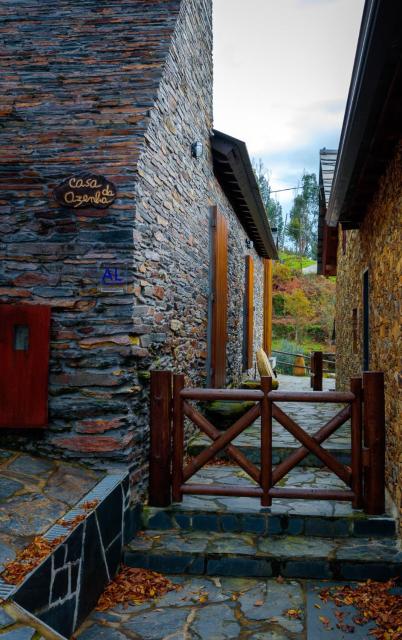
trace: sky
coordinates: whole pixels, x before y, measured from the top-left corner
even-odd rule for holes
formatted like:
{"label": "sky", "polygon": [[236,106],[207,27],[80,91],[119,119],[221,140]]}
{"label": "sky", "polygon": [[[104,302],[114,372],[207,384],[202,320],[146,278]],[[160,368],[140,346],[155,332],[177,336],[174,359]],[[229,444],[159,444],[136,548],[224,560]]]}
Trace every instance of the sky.
{"label": "sky", "polygon": [[[262,160],[267,170],[272,190],[297,186],[304,171],[318,173],[319,150],[323,147],[335,149],[338,145],[354,59],[364,0],[214,0],[214,128],[246,141],[250,157]],[[276,194],[285,211],[290,208],[295,191]]]}

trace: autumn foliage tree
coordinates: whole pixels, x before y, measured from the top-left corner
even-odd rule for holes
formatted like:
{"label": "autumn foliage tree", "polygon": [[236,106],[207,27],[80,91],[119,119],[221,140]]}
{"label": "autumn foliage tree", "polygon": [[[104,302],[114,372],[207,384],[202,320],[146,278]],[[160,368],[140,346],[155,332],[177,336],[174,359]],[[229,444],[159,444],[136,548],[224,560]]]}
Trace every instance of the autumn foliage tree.
{"label": "autumn foliage tree", "polygon": [[295,338],[296,342],[300,342],[302,340],[305,327],[309,320],[314,316],[314,312],[308,299],[302,289],[295,289],[293,292],[284,294],[284,302],[285,312],[293,318],[295,330]]}

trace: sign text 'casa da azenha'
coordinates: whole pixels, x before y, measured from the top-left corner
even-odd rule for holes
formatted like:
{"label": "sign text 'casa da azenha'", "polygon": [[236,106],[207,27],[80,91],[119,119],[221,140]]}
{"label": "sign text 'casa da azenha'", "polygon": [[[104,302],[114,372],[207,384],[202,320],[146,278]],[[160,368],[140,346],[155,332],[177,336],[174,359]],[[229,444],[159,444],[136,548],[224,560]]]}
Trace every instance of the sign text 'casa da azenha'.
{"label": "sign text 'casa da azenha'", "polygon": [[102,176],[89,174],[72,176],[63,181],[54,191],[54,195],[57,202],[63,206],[77,209],[90,208],[107,208],[112,204],[116,197],[116,190],[114,185]]}

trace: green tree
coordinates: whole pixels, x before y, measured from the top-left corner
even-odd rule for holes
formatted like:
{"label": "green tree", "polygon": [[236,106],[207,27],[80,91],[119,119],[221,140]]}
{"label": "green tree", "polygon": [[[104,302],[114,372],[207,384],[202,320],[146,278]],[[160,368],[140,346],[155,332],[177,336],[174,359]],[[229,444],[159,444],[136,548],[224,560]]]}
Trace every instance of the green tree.
{"label": "green tree", "polygon": [[309,256],[315,259],[317,248],[318,202],[318,190],[317,179],[315,173],[304,173],[301,180],[301,189],[300,193],[296,195],[289,216],[289,222],[287,226],[286,232],[288,236],[295,245],[295,249],[299,256]]}
{"label": "green tree", "polygon": [[257,161],[253,160],[253,169],[260,192],[261,196],[270,224],[271,228],[276,228],[278,232],[278,245],[281,243],[283,247],[284,235],[284,224],[281,204],[271,197],[271,189],[269,181],[269,173],[265,168],[261,158]]}
{"label": "green tree", "polygon": [[305,326],[308,321],[313,317],[314,313],[309,300],[302,289],[296,289],[291,293],[285,293],[284,298],[284,304],[285,312],[293,318],[295,329],[295,339],[297,343],[302,340]]}

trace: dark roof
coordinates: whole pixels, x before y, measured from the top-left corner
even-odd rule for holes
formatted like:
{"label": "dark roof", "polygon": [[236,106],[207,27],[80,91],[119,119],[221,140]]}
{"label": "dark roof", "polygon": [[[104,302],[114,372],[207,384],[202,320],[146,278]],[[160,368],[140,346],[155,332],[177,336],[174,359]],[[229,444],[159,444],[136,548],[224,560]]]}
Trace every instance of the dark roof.
{"label": "dark roof", "polygon": [[214,172],[247,234],[252,241],[257,252],[261,257],[279,259],[272,235],[267,215],[252,167],[246,144],[242,141],[214,129],[211,139]]}
{"label": "dark roof", "polygon": [[334,175],[337,156],[337,149],[328,149],[324,148],[320,150],[320,170],[319,185],[323,192],[325,205],[327,208],[331,191]]}
{"label": "dark roof", "polygon": [[319,208],[318,229],[317,252],[317,273],[324,276],[325,270],[325,265],[323,265],[323,245],[325,233],[325,218],[330,197],[336,164],[337,154],[337,150],[322,148],[320,152],[319,181]]}
{"label": "dark roof", "polygon": [[343,125],[332,191],[326,216],[327,224],[334,226],[341,221],[343,228],[358,228],[367,210],[367,206],[375,192],[379,179],[384,172],[402,133],[402,2],[398,0],[366,0],[363,15]]}

